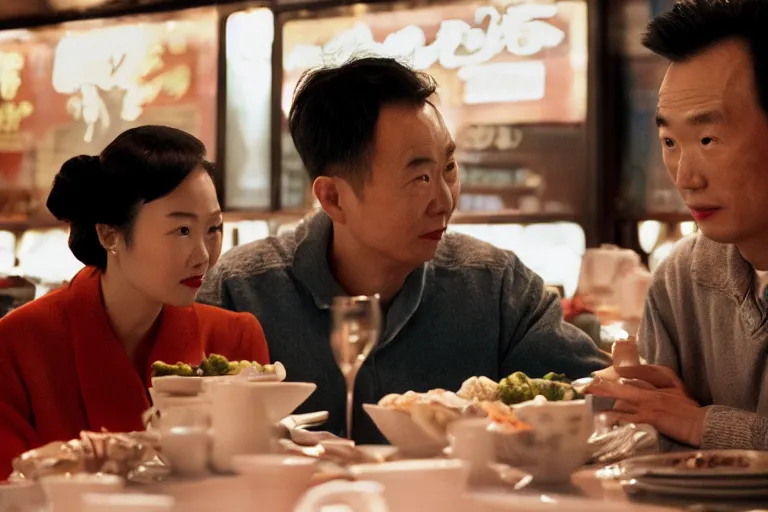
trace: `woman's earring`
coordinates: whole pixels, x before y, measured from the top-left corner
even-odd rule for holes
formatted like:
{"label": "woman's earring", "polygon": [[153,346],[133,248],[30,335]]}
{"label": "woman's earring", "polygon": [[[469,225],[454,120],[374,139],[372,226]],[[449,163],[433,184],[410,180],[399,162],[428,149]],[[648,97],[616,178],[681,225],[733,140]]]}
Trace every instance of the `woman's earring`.
{"label": "woman's earring", "polygon": [[109,252],[114,255],[118,254],[117,253],[116,250],[116,246],[112,246],[111,248],[110,246]]}

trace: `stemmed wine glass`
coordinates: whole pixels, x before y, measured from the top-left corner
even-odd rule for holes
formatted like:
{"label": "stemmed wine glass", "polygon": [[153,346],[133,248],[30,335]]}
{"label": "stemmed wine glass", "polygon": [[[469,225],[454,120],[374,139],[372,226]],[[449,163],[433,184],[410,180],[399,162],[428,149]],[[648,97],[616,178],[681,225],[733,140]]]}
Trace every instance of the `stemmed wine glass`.
{"label": "stemmed wine glass", "polygon": [[331,345],[335,360],[345,379],[346,387],[346,437],[351,440],[352,434],[352,428],[354,389],[355,381],[360,368],[378,341],[381,328],[381,314],[379,294],[371,296],[337,297],[333,299],[331,310],[332,317],[331,338]]}

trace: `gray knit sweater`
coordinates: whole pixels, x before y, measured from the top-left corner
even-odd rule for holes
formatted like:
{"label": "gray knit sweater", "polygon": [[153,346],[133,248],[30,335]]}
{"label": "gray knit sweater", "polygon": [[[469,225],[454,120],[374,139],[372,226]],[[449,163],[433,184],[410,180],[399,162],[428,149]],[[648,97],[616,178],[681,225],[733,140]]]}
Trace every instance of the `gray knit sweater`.
{"label": "gray knit sweater", "polygon": [[708,409],[701,448],[734,448],[768,450],[768,312],[757,300],[754,292],[754,271],[735,246],[716,243],[700,235],[685,238],[656,271],[646,303],[645,316],[640,332],[641,352],[649,362],[671,367],[680,375],[688,390],[699,403]]}

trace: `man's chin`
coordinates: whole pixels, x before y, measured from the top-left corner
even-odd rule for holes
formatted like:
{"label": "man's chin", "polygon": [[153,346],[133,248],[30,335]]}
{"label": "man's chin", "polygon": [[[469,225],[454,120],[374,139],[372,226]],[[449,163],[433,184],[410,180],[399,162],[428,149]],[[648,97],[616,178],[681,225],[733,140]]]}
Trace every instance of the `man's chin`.
{"label": "man's chin", "polygon": [[420,258],[419,261],[418,265],[421,265],[428,262],[433,260],[437,251],[435,250],[425,252]]}
{"label": "man's chin", "polygon": [[737,233],[721,225],[720,226],[706,223],[698,223],[698,231],[707,238],[718,243],[727,244],[735,244],[739,238]]}

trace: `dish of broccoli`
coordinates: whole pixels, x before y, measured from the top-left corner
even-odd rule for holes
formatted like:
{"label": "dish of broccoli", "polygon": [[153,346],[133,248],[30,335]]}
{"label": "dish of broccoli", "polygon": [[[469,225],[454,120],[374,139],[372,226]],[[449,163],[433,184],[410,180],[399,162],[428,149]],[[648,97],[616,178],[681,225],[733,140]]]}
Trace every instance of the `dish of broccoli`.
{"label": "dish of broccoli", "polygon": [[508,405],[513,405],[532,400],[537,396],[543,396],[549,401],[568,401],[584,398],[571,386],[571,382],[565,375],[550,373],[541,378],[531,378],[522,372],[515,372],[499,382],[498,392],[500,401]]}
{"label": "dish of broccoli", "polygon": [[236,375],[245,369],[253,367],[260,373],[275,373],[275,365],[261,365],[254,361],[230,361],[222,355],[216,354],[211,354],[202,360],[200,364],[196,366],[192,366],[186,363],[178,362],[175,364],[169,364],[162,361],[157,361],[152,364],[152,377],[171,376],[207,377],[218,376]]}

